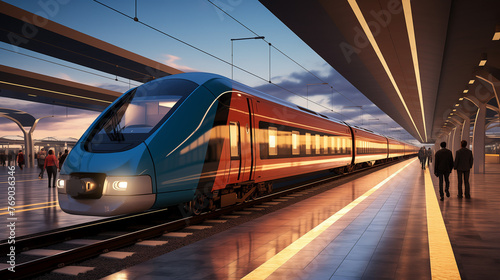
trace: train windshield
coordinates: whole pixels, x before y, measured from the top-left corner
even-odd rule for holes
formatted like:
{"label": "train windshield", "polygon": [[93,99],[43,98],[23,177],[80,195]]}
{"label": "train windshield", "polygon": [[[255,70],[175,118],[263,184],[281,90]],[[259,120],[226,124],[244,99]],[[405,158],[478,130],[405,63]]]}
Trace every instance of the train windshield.
{"label": "train windshield", "polygon": [[159,79],[154,81],[147,83],[129,92],[118,101],[100,120],[94,127],[84,145],[86,150],[94,152],[114,152],[129,149],[137,145],[146,139],[173,112],[186,97],[198,87],[198,84],[187,80],[175,79]]}

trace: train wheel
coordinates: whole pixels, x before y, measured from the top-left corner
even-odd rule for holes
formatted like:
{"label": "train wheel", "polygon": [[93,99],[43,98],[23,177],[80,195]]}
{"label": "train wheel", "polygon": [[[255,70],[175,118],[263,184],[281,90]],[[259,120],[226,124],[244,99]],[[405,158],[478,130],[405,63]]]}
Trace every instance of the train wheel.
{"label": "train wheel", "polygon": [[257,199],[260,195],[259,194],[258,187],[254,187],[256,188],[254,189],[252,195],[251,193],[250,199],[253,200]]}
{"label": "train wheel", "polygon": [[204,212],[202,211],[209,210],[213,210],[214,206],[213,200],[210,199],[205,195],[199,192],[197,192],[194,199],[181,205],[181,211],[184,216],[188,216],[199,215]]}
{"label": "train wheel", "polygon": [[350,165],[346,167],[346,173],[351,173],[353,170],[354,172],[355,166],[356,165]]}
{"label": "train wheel", "polygon": [[209,201],[207,197],[204,194],[198,193],[193,201],[191,201],[192,211],[193,214],[196,215],[200,215],[209,205]]}

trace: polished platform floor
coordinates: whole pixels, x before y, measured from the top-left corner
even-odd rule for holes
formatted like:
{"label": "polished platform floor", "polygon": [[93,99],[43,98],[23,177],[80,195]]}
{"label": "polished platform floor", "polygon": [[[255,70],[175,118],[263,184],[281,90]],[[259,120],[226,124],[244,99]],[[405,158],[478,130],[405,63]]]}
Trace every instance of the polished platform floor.
{"label": "polished platform floor", "polygon": [[[436,177],[421,169],[418,160],[408,160],[376,172],[252,221],[104,278],[108,280],[131,279],[364,279],[500,279],[500,225],[498,217],[500,205],[500,165],[487,165],[485,174],[474,174],[471,178],[472,198],[467,200],[456,198],[456,174],[451,175],[451,196],[442,202],[438,200]],[[401,171],[385,183],[381,182],[399,170]],[[426,177],[428,192],[426,196]]]}
{"label": "polished platform floor", "polygon": [[[16,237],[35,234],[45,231],[56,229],[101,219],[101,217],[93,217],[77,216],[64,213],[58,206],[57,197],[57,190],[54,188],[48,188],[48,181],[46,172],[43,179],[38,178],[40,171],[38,168],[25,168],[21,170],[17,166],[14,174],[13,172],[15,192],[13,196],[15,200],[14,211],[14,216],[10,215],[8,207],[8,185],[9,170],[6,166],[0,166],[0,226],[3,230],[9,222],[6,218],[11,217],[16,218]],[[1,231],[0,240],[5,240],[8,236],[6,231]]]}
{"label": "polished platform floor", "polygon": [[[138,265],[126,269],[109,276],[104,279],[342,279],[460,279],[499,279],[500,271],[500,182],[500,164],[486,164],[486,174],[471,174],[471,199],[458,199],[456,173],[451,174],[451,196],[443,201],[438,201],[436,177],[421,169],[418,161],[412,159],[388,167],[282,209]],[[16,237],[94,220],[99,218],[65,214],[59,209],[55,190],[47,188],[47,179],[39,180],[36,168],[21,170],[16,169]],[[7,168],[0,166],[0,189],[5,195],[0,195],[0,226],[5,229],[9,216],[7,209]],[[7,239],[8,230],[2,230],[0,239]]]}

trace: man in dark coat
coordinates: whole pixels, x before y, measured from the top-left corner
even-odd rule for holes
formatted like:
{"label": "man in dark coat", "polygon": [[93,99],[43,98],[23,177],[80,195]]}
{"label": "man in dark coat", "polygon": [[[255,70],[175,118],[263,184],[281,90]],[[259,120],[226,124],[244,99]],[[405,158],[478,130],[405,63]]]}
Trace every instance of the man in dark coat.
{"label": "man in dark coat", "polygon": [[440,146],[442,146],[440,150],[436,152],[434,159],[434,173],[439,179],[439,186],[440,200],[442,201],[444,200],[443,183],[443,177],[446,184],[445,190],[446,192],[446,196],[448,197],[450,196],[449,189],[449,175],[453,169],[454,165],[452,153],[450,150],[446,149],[446,142],[441,142]]}
{"label": "man in dark coat", "polygon": [[462,186],[462,177],[465,182],[465,197],[470,199],[470,187],[469,180],[470,170],[473,164],[473,156],[472,151],[467,148],[467,141],[463,140],[461,142],[461,149],[457,150],[455,158],[454,167],[457,171],[458,179],[458,197],[461,198],[463,193]]}
{"label": "man in dark coat", "polygon": [[425,170],[426,156],[426,152],[425,147],[421,147],[421,148],[418,153],[418,157],[421,163],[421,166],[423,170]]}

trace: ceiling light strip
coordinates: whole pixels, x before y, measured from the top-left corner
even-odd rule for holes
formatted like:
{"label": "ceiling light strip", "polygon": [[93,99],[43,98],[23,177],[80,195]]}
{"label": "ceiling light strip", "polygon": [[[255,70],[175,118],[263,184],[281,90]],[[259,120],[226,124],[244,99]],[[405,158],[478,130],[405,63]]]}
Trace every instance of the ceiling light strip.
{"label": "ceiling light strip", "polygon": [[113,103],[111,101],[107,101],[93,98],[82,96],[56,91],[45,89],[34,87],[18,84],[8,82],[4,81],[0,81],[0,83],[8,85],[20,87],[30,89],[47,92],[62,95],[77,98],[90,100],[92,101],[96,101],[111,104],[109,103]]}
{"label": "ceiling light strip", "polygon": [[403,0],[403,7],[407,29],[408,36],[411,50],[416,80],[419,97],[422,116],[422,120],[424,129],[424,133],[426,142],[427,142],[427,133],[425,117],[423,99],[423,95],[422,90],[420,73],[419,68],[418,55],[415,34],[411,6],[410,0]]}
{"label": "ceiling light strip", "polygon": [[423,142],[424,141],[413,119],[397,85],[384,57],[383,56],[369,27],[358,5],[357,4],[356,0],[348,0],[351,7],[368,39],[379,59],[399,97],[420,138]]}

